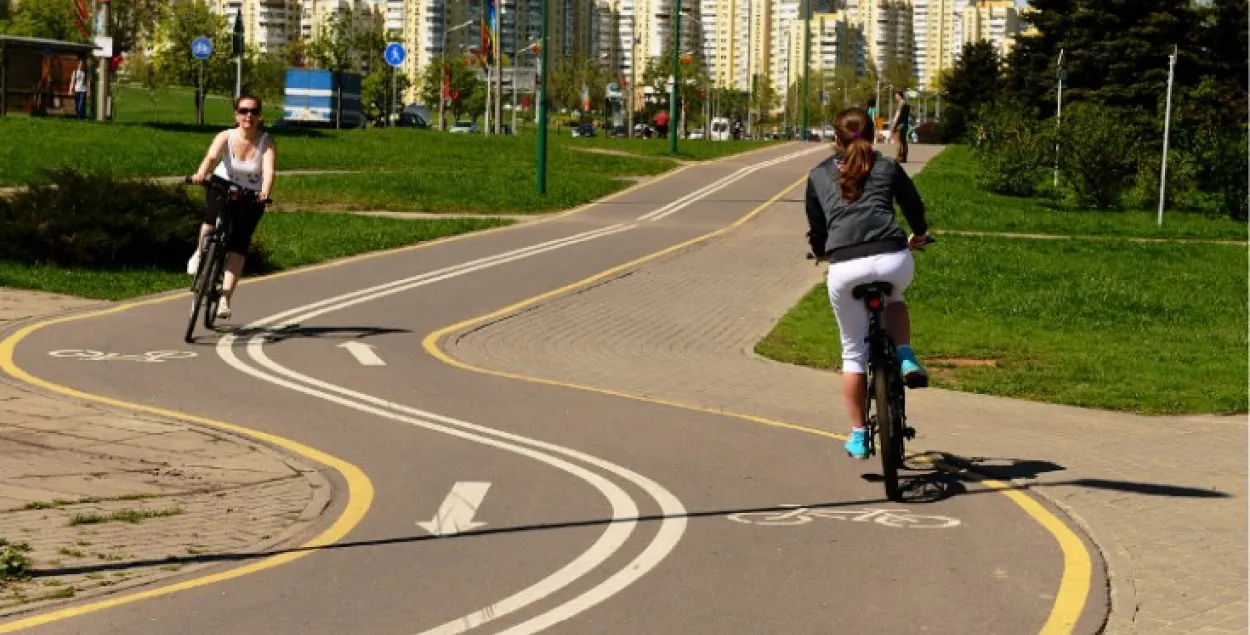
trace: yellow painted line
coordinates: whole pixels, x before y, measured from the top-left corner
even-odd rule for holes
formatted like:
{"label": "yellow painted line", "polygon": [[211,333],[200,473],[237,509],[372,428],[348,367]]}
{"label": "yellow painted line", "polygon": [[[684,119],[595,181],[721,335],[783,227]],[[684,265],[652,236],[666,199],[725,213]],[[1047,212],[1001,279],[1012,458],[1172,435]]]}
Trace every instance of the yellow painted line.
{"label": "yellow painted line", "polygon": [[[520,301],[485,315],[468,319],[429,333],[423,340],[423,348],[433,357],[450,366],[476,373],[535,383],[574,389],[700,412],[728,416],[760,424],[843,440],[846,436],[816,428],[788,423],[764,417],[684,403],[673,400],[639,395],[593,386],[478,367],[456,359],[444,352],[439,344],[447,336],[485,322],[492,321],[549,299],[589,285],[616,274],[728,232],[750,221],[807,179],[805,175],[730,225],[609,269],[553,290]],[[1035,500],[1004,483],[967,472],[973,478],[1006,496],[1052,535],[1060,546],[1064,560],[1064,567],[1055,601],[1039,635],[1066,635],[1073,631],[1083,611],[1090,588],[1091,558],[1082,540],[1063,522]],[[928,460],[943,470],[955,472],[962,471],[937,461]]]}
{"label": "yellow painted line", "polygon": [[[224,422],[174,411],[83,392],[36,377],[17,366],[14,360],[17,345],[36,331],[52,325],[120,313],[136,307],[159,304],[189,296],[189,291],[171,292],[105,309],[53,318],[23,327],[0,343],[0,370],[25,383],[73,398],[187,421],[253,438],[287,450],[336,470],[348,484],[348,500],[344,511],[328,529],[297,548],[247,565],[165,586],[54,611],[0,624],[0,635],[147,599],[170,594],[236,578],[291,562],[343,538],[363,519],[372,503],[374,492],[371,482],[363,470],[348,462],[296,441]],[[770,146],[705,162],[686,164],[576,208],[542,217],[534,221],[460,234],[393,249],[377,251],[255,278],[240,280],[238,284],[249,284],[341,266],[386,255],[422,249],[486,234],[536,225],[590,210],[600,203],[608,202],[640,188],[649,186],[697,166],[714,164],[772,149]]]}
{"label": "yellow painted line", "polygon": [[35,332],[50,325],[122,312],[136,306],[161,302],[166,298],[157,298],[88,313],[57,318],[24,327],[0,343],[0,369],[22,382],[73,398],[100,403],[194,423],[248,437],[276,446],[337,471],[347,483],[348,497],[346,507],[329,528],[294,550],[282,552],[250,564],[160,587],[27,617],[0,625],[0,633],[8,633],[139,601],[174,593],[236,578],[291,562],[310,554],[317,548],[332,544],[347,535],[365,516],[372,502],[374,491],[370,480],[360,468],[339,458],[289,439],[224,422],[165,409],[91,394],[55,384],[30,374],[16,365],[14,359],[15,347],[24,339]]}

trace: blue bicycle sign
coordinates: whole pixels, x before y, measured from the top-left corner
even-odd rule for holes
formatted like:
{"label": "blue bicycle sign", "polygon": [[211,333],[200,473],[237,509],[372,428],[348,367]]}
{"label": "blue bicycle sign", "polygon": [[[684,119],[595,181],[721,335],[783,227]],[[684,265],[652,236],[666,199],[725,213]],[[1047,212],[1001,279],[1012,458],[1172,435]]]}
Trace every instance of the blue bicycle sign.
{"label": "blue bicycle sign", "polygon": [[213,49],[212,41],[206,37],[196,37],[191,44],[191,50],[192,54],[196,59],[203,60],[211,56]]}

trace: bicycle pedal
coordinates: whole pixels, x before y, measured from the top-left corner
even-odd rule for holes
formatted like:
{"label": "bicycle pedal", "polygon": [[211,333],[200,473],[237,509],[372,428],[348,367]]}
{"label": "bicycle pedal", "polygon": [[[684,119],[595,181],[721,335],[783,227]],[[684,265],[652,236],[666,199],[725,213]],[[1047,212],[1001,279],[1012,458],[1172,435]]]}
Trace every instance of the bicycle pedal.
{"label": "bicycle pedal", "polygon": [[929,378],[926,374],[918,373],[914,373],[904,377],[904,382],[908,389],[919,389],[928,387],[929,382]]}

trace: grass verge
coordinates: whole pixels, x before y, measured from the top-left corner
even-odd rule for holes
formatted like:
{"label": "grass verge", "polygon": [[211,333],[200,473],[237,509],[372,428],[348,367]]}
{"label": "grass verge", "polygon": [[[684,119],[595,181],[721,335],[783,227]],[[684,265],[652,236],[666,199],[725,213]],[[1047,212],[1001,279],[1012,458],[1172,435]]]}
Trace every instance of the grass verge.
{"label": "grass verge", "polygon": [[930,161],[914,179],[926,202],[927,212],[935,231],[952,230],[1065,235],[1246,240],[1248,226],[1225,217],[1214,217],[1191,213],[1165,212],[1163,226],[1157,225],[1157,211],[1137,210],[1120,211],[1075,209],[1058,202],[1039,198],[1018,198],[991,194],[980,189],[976,184],[977,162],[971,150],[964,146],[951,146]]}
{"label": "grass verge", "polygon": [[[907,293],[913,324],[913,340],[937,387],[1040,401],[1153,414],[1247,412],[1247,253],[1245,247],[1170,243],[1146,244],[1115,240],[1061,241],[949,236],[917,257],[917,278]],[[757,353],[780,361],[830,369],[840,366],[839,334],[822,284],[813,290],[756,346]]]}
{"label": "grass verge", "polygon": [[[402,220],[333,213],[305,212],[277,212],[267,214],[256,232],[266,246],[270,263],[279,270],[288,269],[353,255],[423,242],[443,237],[510,224],[503,219],[464,219]],[[40,290],[97,299],[117,300],[185,287],[189,278],[185,273],[150,269],[102,270],[51,267],[0,261],[0,286]],[[188,255],[193,246],[188,244]]]}

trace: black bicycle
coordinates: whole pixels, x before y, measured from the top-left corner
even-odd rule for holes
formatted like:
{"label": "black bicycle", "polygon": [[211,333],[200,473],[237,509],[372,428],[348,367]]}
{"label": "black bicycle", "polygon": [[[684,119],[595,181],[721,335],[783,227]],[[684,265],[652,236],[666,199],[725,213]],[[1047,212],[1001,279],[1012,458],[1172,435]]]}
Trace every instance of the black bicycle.
{"label": "black bicycle", "polygon": [[[928,385],[928,376],[918,375],[905,382],[895,345],[885,326],[884,311],[887,300],[893,290],[893,284],[883,281],[858,285],[852,289],[852,297],[863,301],[869,312],[869,330],[866,340],[869,345],[869,359],[867,367],[867,386],[864,421],[866,444],[869,455],[880,454],[886,495],[889,500],[902,501],[898,473],[906,460],[905,442],[915,438],[916,430],[907,424],[905,388],[922,388]],[[936,242],[934,238],[928,236],[925,245]],[[880,438],[880,453],[875,441]],[[808,259],[816,258],[809,252]]]}
{"label": "black bicycle", "polygon": [[[226,179],[212,175],[200,185],[208,189],[215,189],[225,195],[226,204],[217,216],[216,223],[209,235],[205,237],[198,267],[190,287],[193,297],[191,310],[184,339],[186,343],[192,343],[195,326],[201,307],[205,308],[203,322],[206,329],[213,329],[216,320],[217,310],[222,297],[228,247],[233,229],[233,212],[239,202],[271,204],[271,199],[260,200],[257,193],[238,186]],[[192,177],[184,177],[184,183],[192,184]]]}

